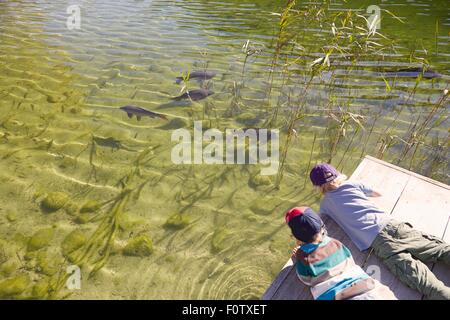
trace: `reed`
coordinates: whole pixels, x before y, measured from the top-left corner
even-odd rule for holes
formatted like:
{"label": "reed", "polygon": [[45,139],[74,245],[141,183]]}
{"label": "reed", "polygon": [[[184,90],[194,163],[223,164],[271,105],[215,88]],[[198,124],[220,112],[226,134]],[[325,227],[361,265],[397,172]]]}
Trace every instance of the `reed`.
{"label": "reed", "polygon": [[313,141],[309,157],[308,164],[305,171],[304,175],[305,177],[303,187],[304,189],[306,186],[306,184],[308,180],[309,174],[309,172],[311,168],[312,159],[314,151],[316,140],[317,135],[318,134],[314,133]]}
{"label": "reed", "polygon": [[[430,110],[428,114],[424,118],[421,122],[419,116],[416,121],[409,130],[407,139],[405,139],[405,144],[402,152],[400,156],[398,161],[399,163],[404,160],[409,153],[412,148],[414,148],[413,154],[411,159],[414,159],[417,149],[419,145],[425,143],[426,138],[432,129],[443,123],[443,119],[448,116],[447,111],[445,105],[450,95],[447,89],[439,99]],[[437,115],[437,119],[434,119]]]}

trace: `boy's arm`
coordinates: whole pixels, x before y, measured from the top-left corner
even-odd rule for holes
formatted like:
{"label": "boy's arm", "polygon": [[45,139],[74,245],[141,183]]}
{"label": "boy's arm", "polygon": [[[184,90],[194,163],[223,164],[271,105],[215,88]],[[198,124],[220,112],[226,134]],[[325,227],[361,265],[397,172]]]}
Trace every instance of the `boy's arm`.
{"label": "boy's arm", "polygon": [[379,192],[380,191],[375,190],[370,186],[366,185],[362,183],[359,183],[359,186],[365,195],[369,197],[379,197],[383,195]]}
{"label": "boy's arm", "polygon": [[330,215],[328,213],[327,204],[326,200],[322,200],[321,204],[320,202],[319,215],[321,217]]}

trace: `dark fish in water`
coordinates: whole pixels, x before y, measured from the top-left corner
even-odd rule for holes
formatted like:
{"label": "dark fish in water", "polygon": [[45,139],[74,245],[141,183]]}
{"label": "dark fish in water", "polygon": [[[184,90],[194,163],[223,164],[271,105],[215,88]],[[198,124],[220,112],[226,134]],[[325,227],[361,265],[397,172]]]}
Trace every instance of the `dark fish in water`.
{"label": "dark fish in water", "polygon": [[[216,75],[216,72],[212,71],[194,71],[189,74],[189,79],[197,79],[202,81],[211,79],[212,78]],[[176,83],[179,84],[184,80],[183,77],[176,77]]]}
{"label": "dark fish in water", "polygon": [[136,152],[136,150],[129,149],[129,148],[125,146],[118,140],[111,137],[106,138],[98,136],[93,136],[93,140],[97,145],[105,147],[110,147],[114,152],[114,149],[118,150],[120,149],[124,149],[124,150]]}
{"label": "dark fish in water", "polygon": [[406,68],[395,71],[390,71],[385,73],[385,76],[392,77],[408,77],[417,78],[421,74],[423,78],[428,79],[438,78],[442,75],[438,73],[431,69],[432,68],[425,69],[421,67],[412,67],[410,68]]}
{"label": "dark fish in water", "polygon": [[185,99],[190,99],[194,101],[202,100],[203,99],[215,93],[213,91],[206,89],[194,89],[196,90],[191,90],[177,97],[172,98],[172,100],[176,100],[177,101]]}
{"label": "dark fish in water", "polygon": [[134,114],[139,122],[143,116],[147,116],[153,118],[158,118],[166,120],[168,120],[166,116],[162,114],[147,110],[140,107],[132,106],[122,106],[124,107],[120,107],[120,109],[126,112],[129,118],[133,118],[132,117]]}

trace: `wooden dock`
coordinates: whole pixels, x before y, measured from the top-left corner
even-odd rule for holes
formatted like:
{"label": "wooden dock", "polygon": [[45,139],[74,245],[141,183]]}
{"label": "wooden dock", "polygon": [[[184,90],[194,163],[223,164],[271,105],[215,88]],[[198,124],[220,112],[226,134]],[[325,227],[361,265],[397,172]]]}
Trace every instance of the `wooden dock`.
{"label": "wooden dock", "polygon": [[[355,181],[360,181],[380,191],[384,196],[377,198],[373,198],[373,202],[390,214],[398,221],[410,222],[417,229],[435,235],[450,243],[450,186],[441,183],[372,157],[366,156],[349,179]],[[356,262],[369,274],[379,272],[381,282],[390,287],[399,300],[422,300],[422,295],[399,282],[394,276],[375,256],[360,252],[335,222],[325,216],[324,221],[330,236],[338,239],[350,249]],[[262,300],[311,300],[312,297],[308,288],[300,282],[293,267],[294,262],[291,258],[285,265],[263,296]],[[438,278],[450,287],[450,267],[440,264],[430,264],[429,266]]]}

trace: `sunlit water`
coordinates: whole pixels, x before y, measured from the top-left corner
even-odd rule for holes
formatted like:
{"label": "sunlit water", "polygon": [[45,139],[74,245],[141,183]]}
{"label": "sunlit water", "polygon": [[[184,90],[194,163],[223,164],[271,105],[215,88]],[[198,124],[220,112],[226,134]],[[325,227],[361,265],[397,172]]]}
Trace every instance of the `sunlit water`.
{"label": "sunlit water", "polygon": [[[171,160],[171,133],[180,126],[191,130],[193,120],[204,120],[203,125],[219,129],[261,126],[264,122],[273,39],[277,31],[281,7],[274,1],[101,1],[0,1],[0,238],[4,251],[0,278],[14,277],[24,273],[30,275],[25,290],[14,297],[33,297],[33,285],[52,278],[72,263],[62,260],[61,243],[71,231],[79,230],[89,237],[112,210],[107,203],[98,214],[98,218],[86,223],[86,213],[80,217],[79,207],[90,199],[103,203],[119,195],[125,184],[133,192],[124,209],[108,261],[100,271],[88,279],[89,264],[83,265],[81,290],[62,290],[61,294],[71,293],[70,298],[168,299],[173,298],[259,298],[287,259],[293,243],[283,222],[283,212],[295,204],[305,204],[317,209],[319,198],[307,180],[308,164],[328,160],[329,136],[324,130],[331,122],[319,109],[324,107],[332,89],[334,98],[367,117],[365,133],[347,134],[332,162],[349,176],[363,154],[378,155],[380,137],[406,100],[408,89],[415,85],[415,79],[404,79],[387,95],[380,69],[409,66],[411,48],[422,54],[426,52],[431,64],[444,77],[420,83],[415,96],[401,112],[395,133],[400,136],[410,128],[410,123],[437,102],[448,84],[450,14],[447,1],[391,1],[379,4],[405,20],[403,25],[388,15],[382,20],[381,32],[400,40],[396,52],[381,61],[361,61],[352,74],[326,86],[327,72],[315,81],[308,96],[310,115],[295,127],[298,133],[289,152],[280,189],[255,178],[261,167],[254,165],[174,165]],[[428,143],[417,150],[417,160],[404,159],[398,164],[444,182],[449,183],[448,112],[439,127],[431,131]],[[188,70],[200,70],[206,67],[218,73],[208,84],[215,94],[197,103],[173,103],[170,98],[179,95],[182,85],[175,84],[175,77]],[[135,235],[149,235],[153,241],[154,252],[149,256],[137,257],[122,255],[121,248]],[[58,190],[70,196],[70,205],[49,214],[40,204],[45,195]],[[140,122],[117,109],[124,105],[134,105],[165,114],[169,121],[144,117]],[[29,253],[29,238],[37,231],[50,227],[55,231],[49,242],[38,253]],[[81,5],[81,30],[68,30],[66,7],[70,4]],[[245,56],[241,48],[248,39],[263,50],[248,59],[243,80],[242,71]],[[313,49],[325,31],[312,29],[305,32],[302,45]],[[334,10],[359,9],[363,15],[371,1],[332,4]],[[187,218],[188,224],[178,229],[165,227],[166,222],[175,213]],[[242,105],[232,109],[234,83],[246,82],[240,92]],[[384,158],[396,162],[404,146],[394,143]],[[149,153],[140,161],[139,172],[132,174],[128,182],[124,180],[136,166],[136,161],[147,149]],[[295,76],[286,88],[298,94]],[[190,89],[202,85],[191,79]],[[93,143],[109,138],[116,143]],[[42,267],[42,259],[49,265],[49,271]],[[310,153],[316,133],[314,153]],[[436,37],[436,19],[439,27]]]}

